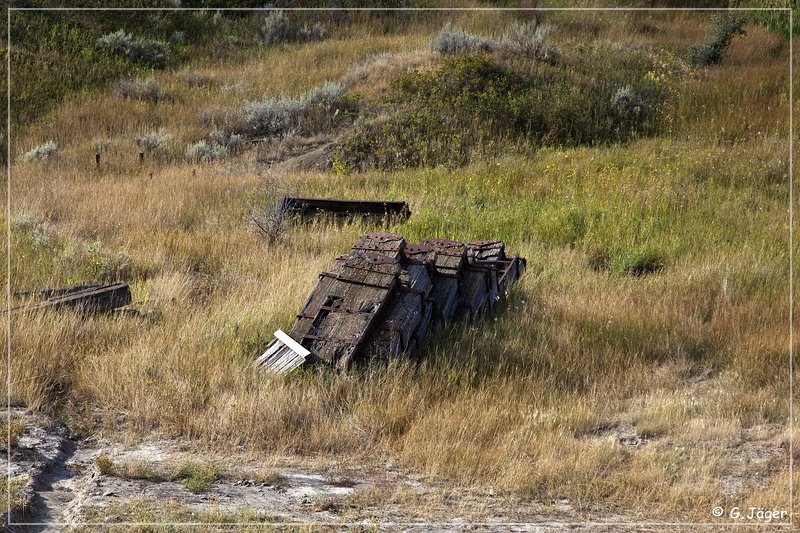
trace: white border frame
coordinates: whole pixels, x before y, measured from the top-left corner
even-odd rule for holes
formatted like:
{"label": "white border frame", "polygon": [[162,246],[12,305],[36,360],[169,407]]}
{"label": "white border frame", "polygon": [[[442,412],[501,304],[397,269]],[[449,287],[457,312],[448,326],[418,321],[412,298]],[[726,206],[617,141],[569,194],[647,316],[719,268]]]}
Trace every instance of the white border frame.
{"label": "white border frame", "polygon": [[[672,526],[754,527],[770,527],[793,528],[793,379],[794,369],[793,334],[793,134],[793,7],[668,8],[620,7],[544,7],[540,8],[468,7],[442,8],[258,8],[139,8],[67,7],[45,8],[20,8],[7,6],[7,194],[6,217],[10,216],[11,210],[11,45],[11,12],[44,11],[203,11],[211,12],[224,11],[252,12],[277,10],[290,11],[510,11],[533,12],[566,11],[590,12],[609,11],[633,12],[638,11],[661,12],[678,11],[682,12],[759,11],[788,12],[789,18],[789,247],[789,452],[788,468],[789,484],[789,519],[785,522],[624,522],[588,521],[559,523],[559,527],[576,526],[645,526],[649,527]],[[453,527],[451,522],[375,522],[367,520],[359,522],[241,522],[229,523],[191,522],[117,522],[113,523],[99,522],[66,523],[54,522],[11,522],[11,450],[7,444],[7,522],[4,526],[45,526],[68,527],[96,526],[107,527],[160,526],[229,526],[272,526],[295,527],[308,526],[353,527],[375,525],[379,527],[416,526]],[[11,440],[11,315],[6,311],[7,344],[7,443]],[[467,526],[524,527],[549,527],[553,524],[548,520],[538,523],[514,522],[470,522]],[[6,288],[7,306],[11,301],[11,224],[7,223],[7,279]]]}

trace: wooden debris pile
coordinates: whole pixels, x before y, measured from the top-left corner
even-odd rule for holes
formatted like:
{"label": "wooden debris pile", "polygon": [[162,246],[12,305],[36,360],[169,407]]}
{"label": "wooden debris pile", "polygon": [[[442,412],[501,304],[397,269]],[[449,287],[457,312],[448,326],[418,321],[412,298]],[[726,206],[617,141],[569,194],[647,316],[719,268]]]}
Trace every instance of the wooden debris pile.
{"label": "wooden debris pile", "polygon": [[371,233],[359,238],[347,255],[337,257],[332,268],[320,274],[320,280],[287,334],[279,330],[264,354],[257,359],[257,365],[277,374],[284,374],[306,363],[323,362],[343,371],[359,361],[383,360],[414,354],[430,335],[438,333],[446,323],[453,321],[469,323],[494,310],[496,303],[518,279],[526,267],[525,260],[516,256],[508,259],[502,241],[482,241],[466,243],[437,239],[426,240],[419,244],[407,244],[402,236],[390,233]]}

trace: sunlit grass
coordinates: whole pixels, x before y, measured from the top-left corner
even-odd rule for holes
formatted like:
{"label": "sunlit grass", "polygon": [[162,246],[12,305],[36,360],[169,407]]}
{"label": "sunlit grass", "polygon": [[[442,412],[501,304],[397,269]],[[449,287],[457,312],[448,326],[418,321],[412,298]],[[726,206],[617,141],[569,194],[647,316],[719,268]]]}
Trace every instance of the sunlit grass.
{"label": "sunlit grass", "polygon": [[[260,374],[251,364],[278,327],[287,328],[321,272],[368,227],[323,225],[293,227],[271,246],[247,225],[247,200],[267,172],[251,155],[219,164],[189,165],[176,156],[139,164],[133,137],[163,127],[176,137],[176,152],[209,132],[198,112],[211,107],[237,108],[247,99],[283,94],[295,95],[344,75],[355,62],[377,52],[411,52],[414,65],[432,60],[416,54],[441,27],[430,25],[404,35],[377,35],[272,49],[241,64],[195,65],[156,77],[177,99],[156,105],[125,101],[102,92],[64,103],[50,122],[38,124],[20,143],[21,150],[51,137],[64,146],[61,160],[14,164],[12,185],[12,291],[116,279],[130,280],[140,317],[79,317],[68,314],[15,315],[12,320],[12,400],[34,409],[60,413],[113,438],[119,413],[124,413],[130,439],[158,433],[192,439],[209,448],[242,445],[254,451],[329,454],[364,462],[385,456],[429,476],[461,484],[486,486],[548,502],[566,497],[590,514],[595,506],[705,521],[713,504],[730,501],[719,480],[732,473],[750,477],[750,467],[736,463],[737,445],[753,429],[766,428],[759,445],[780,448],[787,415],[788,190],[785,135],[785,47],[761,29],[735,43],[720,69],[695,73],[676,87],[672,123],[662,136],[614,145],[522,151],[503,146],[495,156],[460,169],[429,168],[387,173],[289,173],[281,179],[299,195],[409,201],[413,216],[393,229],[411,242],[430,237],[505,240],[508,252],[528,258],[528,271],[496,315],[470,327],[448,329],[414,361],[404,361],[342,378],[325,371],[310,371],[282,380]],[[704,22],[668,17],[651,21],[660,31],[635,33],[629,45],[660,42],[677,49],[703,37]],[[784,463],[767,464],[760,484],[750,479],[735,500],[782,506],[779,496],[789,481]],[[557,17],[565,32],[555,42],[568,49],[594,27],[585,17],[571,24]],[[623,31],[607,16],[596,23],[598,34],[611,41],[623,40],[638,19],[627,17]],[[183,83],[187,71],[215,80],[209,88],[193,92]],[[100,171],[92,167],[97,136],[111,138]],[[618,439],[623,429],[650,442],[635,450]],[[218,88],[239,81],[244,89],[233,96]],[[653,263],[655,271],[638,277],[636,267]],[[464,27],[488,32],[491,26],[477,21]],[[23,212],[36,216],[20,225]]]}

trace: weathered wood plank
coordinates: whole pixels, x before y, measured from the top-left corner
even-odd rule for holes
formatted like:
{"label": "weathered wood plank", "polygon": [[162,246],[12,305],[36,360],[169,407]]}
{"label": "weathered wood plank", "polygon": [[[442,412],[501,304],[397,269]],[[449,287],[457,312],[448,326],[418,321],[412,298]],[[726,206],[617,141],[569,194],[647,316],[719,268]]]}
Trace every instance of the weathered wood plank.
{"label": "weathered wood plank", "polygon": [[352,251],[361,252],[376,252],[389,257],[399,260],[401,257],[406,244],[404,238],[397,234],[381,232],[374,232],[360,237],[352,247]]}
{"label": "weathered wood plank", "polygon": [[126,282],[98,287],[94,286],[71,292],[67,290],[62,294],[38,303],[11,309],[11,311],[22,311],[27,312],[45,309],[54,309],[69,308],[79,310],[83,312],[108,312],[131,303],[131,295],[129,286]]}
{"label": "weathered wood plank", "polygon": [[478,318],[478,316],[484,312],[487,304],[488,290],[488,272],[483,269],[468,267],[464,272],[458,288],[458,304],[455,316],[455,320],[466,323],[470,323]]}
{"label": "weathered wood plank", "polygon": [[398,220],[407,219],[411,214],[407,202],[397,201],[371,201],[292,197],[286,196],[283,201],[284,208],[288,213],[298,216],[304,220],[312,219],[319,216],[333,216],[337,218],[363,218],[389,220]]}

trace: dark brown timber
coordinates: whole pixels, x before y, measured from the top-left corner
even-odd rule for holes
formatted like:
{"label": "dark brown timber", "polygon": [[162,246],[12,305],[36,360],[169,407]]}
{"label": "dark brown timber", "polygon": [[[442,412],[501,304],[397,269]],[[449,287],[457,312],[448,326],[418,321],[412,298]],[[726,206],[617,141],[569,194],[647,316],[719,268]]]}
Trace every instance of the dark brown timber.
{"label": "dark brown timber", "polygon": [[131,296],[130,289],[127,283],[120,283],[112,285],[100,286],[95,285],[65,289],[46,290],[41,293],[49,299],[33,304],[19,307],[10,310],[25,312],[47,309],[53,309],[70,308],[88,312],[108,312],[131,303]]}
{"label": "dark brown timber", "polygon": [[330,270],[320,274],[319,281],[288,334],[273,342],[257,363],[275,373],[286,373],[305,363],[322,361],[344,371],[358,361],[386,360],[413,355],[431,335],[439,332],[448,322],[457,321],[469,323],[494,310],[496,302],[503,298],[525,269],[525,260],[519,257],[507,258],[502,241],[479,241],[468,243],[439,239],[429,239],[420,244],[407,244],[401,235],[378,232],[362,236],[355,242],[349,254],[337,257]]}
{"label": "dark brown timber", "polygon": [[367,201],[293,197],[286,196],[283,201],[285,210],[289,213],[303,220],[308,220],[321,216],[332,216],[338,219],[368,219],[374,221],[396,221],[407,219],[411,214],[407,203],[400,201]]}

